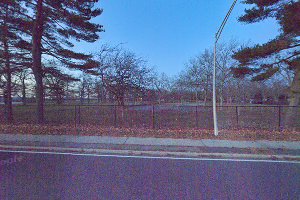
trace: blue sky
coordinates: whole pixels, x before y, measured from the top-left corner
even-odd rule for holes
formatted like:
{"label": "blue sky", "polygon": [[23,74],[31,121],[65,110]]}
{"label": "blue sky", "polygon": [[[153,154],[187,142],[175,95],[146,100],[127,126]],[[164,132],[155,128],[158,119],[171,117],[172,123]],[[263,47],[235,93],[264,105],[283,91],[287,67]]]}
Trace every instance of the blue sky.
{"label": "blue sky", "polygon": [[[104,43],[115,45],[122,43],[124,48],[131,50],[148,61],[149,66],[153,67],[159,72],[164,72],[169,75],[176,75],[184,69],[184,64],[192,57],[213,46],[214,39],[214,35],[234,0],[100,0],[96,7],[102,7],[104,11],[102,15],[92,21],[104,25],[105,32],[100,34],[101,39],[94,43],[79,43],[75,48],[80,51],[89,52],[97,50]],[[228,41],[233,38],[241,42],[263,43],[275,37],[278,33],[278,26],[274,21],[270,20],[256,24],[246,25],[238,22],[237,18],[244,13],[245,5],[237,3],[222,34],[220,41]]]}

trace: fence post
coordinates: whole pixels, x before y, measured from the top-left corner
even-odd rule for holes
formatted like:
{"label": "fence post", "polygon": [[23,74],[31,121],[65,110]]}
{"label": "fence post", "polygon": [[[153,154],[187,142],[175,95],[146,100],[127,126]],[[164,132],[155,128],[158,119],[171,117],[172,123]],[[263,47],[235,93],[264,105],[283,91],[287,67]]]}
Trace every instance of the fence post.
{"label": "fence post", "polygon": [[279,106],[278,109],[278,125],[279,131],[283,130],[281,128],[281,106]]}
{"label": "fence post", "polygon": [[236,106],[236,120],[237,128],[239,128],[239,117],[238,110],[238,106]]}
{"label": "fence post", "polygon": [[196,128],[198,128],[198,110],[196,105]]}
{"label": "fence post", "polygon": [[155,129],[155,108],[153,104],[152,109],[152,128]]}
{"label": "fence post", "polygon": [[117,126],[117,107],[118,106],[114,105],[114,123],[115,129]]}

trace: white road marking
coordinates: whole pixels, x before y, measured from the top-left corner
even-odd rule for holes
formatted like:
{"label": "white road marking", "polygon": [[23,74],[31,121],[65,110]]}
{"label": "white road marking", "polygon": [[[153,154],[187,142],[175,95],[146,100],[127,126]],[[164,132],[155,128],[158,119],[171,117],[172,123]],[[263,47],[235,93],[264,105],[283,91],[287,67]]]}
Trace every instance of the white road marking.
{"label": "white road marking", "polygon": [[296,164],[300,164],[300,161],[296,161],[276,160],[266,160],[238,159],[234,159],[208,158],[199,158],[179,157],[169,157],[161,156],[163,157],[151,156],[140,156],[120,155],[101,154],[103,155],[88,153],[90,154],[78,153],[58,152],[53,152],[31,151],[19,150],[21,151],[13,150],[0,150],[0,152],[14,153],[18,153],[39,154],[43,154],[62,155],[83,156],[105,157],[124,158],[128,158],[149,159],[160,159],[181,160],[185,160],[206,161],[219,161],[240,162],[256,162],[277,163],[283,163]]}

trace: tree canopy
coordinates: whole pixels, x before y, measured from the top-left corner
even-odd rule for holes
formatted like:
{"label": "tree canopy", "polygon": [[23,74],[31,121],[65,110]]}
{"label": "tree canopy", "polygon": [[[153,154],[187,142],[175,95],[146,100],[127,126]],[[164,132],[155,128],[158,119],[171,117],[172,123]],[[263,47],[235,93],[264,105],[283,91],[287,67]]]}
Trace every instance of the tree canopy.
{"label": "tree canopy", "polygon": [[299,38],[300,32],[300,2],[292,0],[246,0],[242,3],[252,5],[252,8],[246,9],[244,15],[239,18],[239,21],[247,24],[259,22],[271,18],[276,20],[280,26],[279,35],[273,39],[264,44],[258,44],[251,47],[243,47],[232,56],[239,61],[239,66],[231,68],[233,72],[237,77],[242,77],[246,75],[250,75],[254,81],[260,81],[268,79],[277,73],[283,70],[291,70],[295,75],[290,87],[290,105],[299,105],[300,101],[300,42]]}
{"label": "tree canopy", "polygon": [[88,71],[92,74],[100,76],[105,87],[113,94],[115,99],[119,105],[124,105],[125,101],[125,95],[129,96],[133,94],[142,94],[146,88],[150,86],[152,78],[151,68],[149,68],[144,60],[137,56],[132,52],[123,49],[119,47],[112,47],[102,46],[101,50],[96,54],[97,59],[101,64],[96,71]]}
{"label": "tree canopy", "polygon": [[268,18],[276,19],[280,26],[280,32],[277,37],[264,44],[258,44],[252,47],[245,47],[236,52],[233,57],[240,62],[240,66],[232,69],[236,76],[252,75],[254,80],[258,81],[267,79],[271,77],[280,70],[286,67],[291,70],[299,69],[300,63],[300,43],[299,39],[300,27],[300,2],[293,1],[279,0],[247,0],[243,3],[254,5],[252,8],[245,10],[245,14],[239,18],[239,22],[249,23],[253,23],[262,21]]}

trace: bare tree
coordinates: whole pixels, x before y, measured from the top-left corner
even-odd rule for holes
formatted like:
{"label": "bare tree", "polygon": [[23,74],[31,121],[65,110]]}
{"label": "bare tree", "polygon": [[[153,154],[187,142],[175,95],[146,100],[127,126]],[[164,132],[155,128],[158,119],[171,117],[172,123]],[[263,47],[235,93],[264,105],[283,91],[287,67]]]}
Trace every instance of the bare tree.
{"label": "bare tree", "polygon": [[194,91],[196,94],[196,101],[198,98],[198,94],[200,93],[205,105],[207,102],[209,94],[210,96],[211,80],[212,76],[211,69],[213,59],[212,54],[209,50],[205,50],[203,53],[190,59],[186,65],[186,69],[179,76],[179,78],[177,82],[177,85],[187,91],[192,92]]}
{"label": "bare tree", "polygon": [[106,91],[103,83],[101,79],[96,79],[94,82],[93,88],[95,95],[96,93],[98,105],[100,103],[102,103],[106,101]]}
{"label": "bare tree", "polygon": [[151,84],[151,69],[147,67],[146,62],[142,59],[136,56],[133,52],[127,51],[119,47],[107,49],[106,50],[107,46],[104,46],[105,50],[102,50],[96,54],[96,56],[101,64],[96,72],[94,71],[90,73],[101,75],[100,76],[105,87],[114,97],[118,105],[125,105],[125,98],[131,96],[137,96],[143,93],[147,87]]}
{"label": "bare tree", "polygon": [[[213,58],[213,54],[212,50],[206,49],[203,53],[190,59],[186,65],[186,69],[181,74],[179,77],[179,85],[185,85],[186,91],[195,91],[196,95],[196,101],[198,98],[198,94],[200,93],[205,105],[210,98],[211,100],[212,76]],[[233,80],[233,77],[229,68],[232,67],[238,62],[231,58],[238,45],[236,41],[233,40],[227,43],[222,43],[217,46],[217,85],[219,101],[222,106],[224,99],[224,91],[228,84],[230,84],[229,82]]]}
{"label": "bare tree", "polygon": [[54,61],[52,61],[47,63],[47,68],[46,66],[44,70],[45,76],[44,74],[45,80],[45,85],[46,93],[50,98],[55,99],[57,104],[62,104],[65,97],[68,85],[68,83],[76,81],[79,81],[79,79],[65,73],[62,73],[59,69],[58,63]]}
{"label": "bare tree", "polygon": [[157,91],[158,97],[158,101],[159,105],[162,101],[165,101],[165,99],[170,92],[171,92],[172,86],[172,81],[170,77],[164,73],[162,73],[159,75],[156,73],[154,73],[152,81],[153,81],[153,86],[156,91]]}
{"label": "bare tree", "polygon": [[239,45],[235,40],[232,40],[227,43],[220,43],[217,48],[217,84],[218,92],[220,103],[220,105],[223,105],[224,99],[224,91],[230,81],[233,81],[233,76],[230,70],[231,67],[234,67],[238,65],[237,61],[233,59],[232,60],[232,56],[237,49],[238,49]]}
{"label": "bare tree", "polygon": [[83,104],[85,99],[87,99],[87,103],[89,104],[91,103],[91,99],[95,92],[94,88],[95,82],[94,78],[89,74],[82,74],[84,75],[80,78],[79,91],[80,100],[81,104]]}

